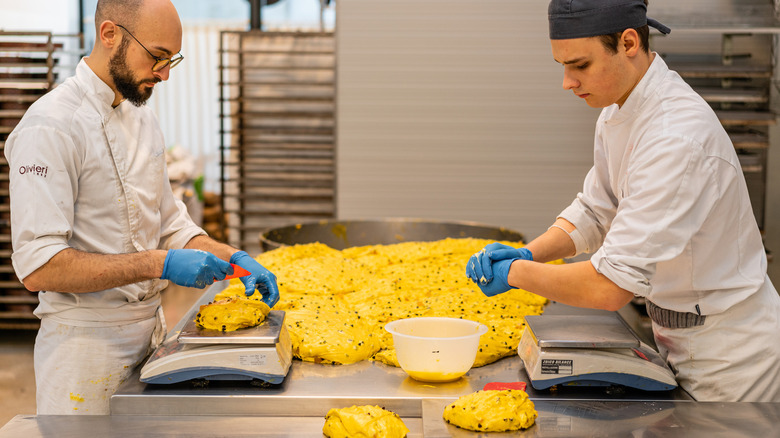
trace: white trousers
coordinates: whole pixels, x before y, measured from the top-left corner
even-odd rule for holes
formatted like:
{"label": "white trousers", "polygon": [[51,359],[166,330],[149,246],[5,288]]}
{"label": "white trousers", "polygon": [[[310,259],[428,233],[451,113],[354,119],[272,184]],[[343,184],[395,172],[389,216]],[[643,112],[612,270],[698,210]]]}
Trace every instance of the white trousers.
{"label": "white trousers", "polygon": [[166,331],[161,309],[157,309],[157,317],[124,325],[105,327],[85,327],[69,325],[46,317],[42,318],[34,349],[34,365],[36,384],[37,415],[63,415],[67,414],[106,415],[110,413],[109,400],[120,385],[140,363],[163,339]]}
{"label": "white trousers", "polygon": [[707,315],[703,326],[680,329],[665,328],[653,323],[654,337],[660,353],[667,361],[675,373],[678,384],[698,401],[709,401],[780,402],[780,297],[767,276],[763,287],[749,298],[720,314]]}

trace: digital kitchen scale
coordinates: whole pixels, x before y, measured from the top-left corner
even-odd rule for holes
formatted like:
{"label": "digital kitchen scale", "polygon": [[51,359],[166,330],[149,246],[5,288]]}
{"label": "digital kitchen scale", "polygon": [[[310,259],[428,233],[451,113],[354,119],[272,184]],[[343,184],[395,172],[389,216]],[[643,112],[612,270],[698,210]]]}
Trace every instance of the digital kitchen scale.
{"label": "digital kitchen scale", "polygon": [[142,382],[154,384],[169,384],[196,379],[211,380],[260,380],[276,385],[283,381],[290,367],[292,359],[291,339],[284,323],[285,312],[273,310],[268,314],[266,320],[257,326],[226,332],[199,328],[194,321],[201,305],[211,302],[216,294],[226,287],[226,281],[211,286],[187,313],[162,344],[150,357],[141,369],[140,378]]}
{"label": "digital kitchen scale", "polygon": [[657,352],[649,346],[641,342],[617,315],[528,315],[526,319],[527,326],[521,338],[518,353],[524,364],[532,386],[539,391],[556,385],[575,386],[605,386],[620,385],[648,391],[660,391],[671,390],[677,387],[674,375]]}

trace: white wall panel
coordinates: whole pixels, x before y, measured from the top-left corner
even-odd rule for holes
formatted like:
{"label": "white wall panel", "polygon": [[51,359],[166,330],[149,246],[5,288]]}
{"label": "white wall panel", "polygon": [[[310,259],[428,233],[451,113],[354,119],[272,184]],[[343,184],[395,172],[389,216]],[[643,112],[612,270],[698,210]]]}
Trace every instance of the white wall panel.
{"label": "white wall panel", "polygon": [[0,0],[0,29],[6,31],[44,31],[59,34],[72,34],[78,32],[78,9],[76,0],[27,0],[23,1],[5,0]]}
{"label": "white wall panel", "polygon": [[418,217],[445,220],[468,220],[517,229],[531,239],[545,230],[558,214],[575,197],[592,162],[592,136],[598,110],[591,109],[571,93],[561,89],[562,67],[552,60],[547,31],[546,2],[506,0],[462,1],[425,0],[419,1],[339,0],[337,15],[337,112],[338,212],[339,218]]}
{"label": "white wall panel", "polygon": [[219,111],[219,39],[221,30],[244,28],[239,23],[192,24],[184,22],[183,27],[182,46],[183,62],[170,72],[169,80],[157,85],[153,94],[148,103],[157,115],[168,147],[179,145],[189,151],[200,164],[205,178],[205,188],[210,191],[219,191],[219,132],[220,128]]}

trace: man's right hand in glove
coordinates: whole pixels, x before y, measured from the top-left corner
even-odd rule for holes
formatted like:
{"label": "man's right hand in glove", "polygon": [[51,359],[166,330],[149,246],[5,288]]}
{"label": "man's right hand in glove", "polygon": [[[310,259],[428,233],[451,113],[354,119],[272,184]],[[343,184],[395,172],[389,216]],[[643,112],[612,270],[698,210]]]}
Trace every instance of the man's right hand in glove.
{"label": "man's right hand in glove", "polygon": [[216,281],[223,279],[234,271],[229,262],[223,260],[208,252],[191,249],[168,250],[165,260],[161,279],[169,280],[178,285],[188,287],[193,287],[202,289]]}

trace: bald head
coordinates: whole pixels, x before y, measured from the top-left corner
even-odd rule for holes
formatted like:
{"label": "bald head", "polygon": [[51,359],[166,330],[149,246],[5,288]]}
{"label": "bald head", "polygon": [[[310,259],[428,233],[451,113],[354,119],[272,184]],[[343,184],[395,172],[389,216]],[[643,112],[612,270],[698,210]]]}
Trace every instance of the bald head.
{"label": "bald head", "polygon": [[138,16],[144,3],[144,0],[98,0],[95,16],[95,23],[97,30],[104,21],[118,22],[129,27],[134,28],[138,20]]}
{"label": "bald head", "polygon": [[[182,27],[178,13],[170,0],[98,0],[95,17],[96,37],[94,53],[113,50],[116,35],[123,36],[116,24],[131,32],[134,37],[139,39],[145,47],[155,52],[155,56],[167,57],[180,51]],[[121,38],[121,45],[129,44],[128,38]]]}
{"label": "bald head", "polygon": [[181,52],[182,34],[182,25],[176,9],[170,0],[98,0],[95,16],[96,32],[95,44],[91,53],[85,60],[88,66],[107,84],[115,91],[114,107],[125,97],[133,103],[143,103],[151,94],[151,90],[154,84],[168,79],[170,70],[163,65],[155,71],[158,62],[171,59]]}
{"label": "bald head", "polygon": [[130,29],[136,29],[143,24],[150,24],[153,22],[159,25],[165,25],[170,26],[172,22],[179,27],[182,26],[175,8],[170,0],[98,0],[95,15],[95,26],[98,31],[102,22],[109,21],[121,24]]}

